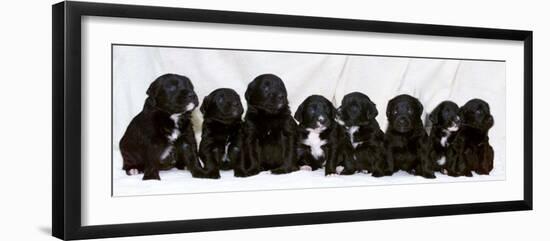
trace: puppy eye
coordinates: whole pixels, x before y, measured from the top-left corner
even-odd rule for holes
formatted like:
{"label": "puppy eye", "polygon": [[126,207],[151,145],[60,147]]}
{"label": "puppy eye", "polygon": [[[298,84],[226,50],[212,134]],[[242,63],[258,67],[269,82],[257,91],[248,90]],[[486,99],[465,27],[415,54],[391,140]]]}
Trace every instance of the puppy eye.
{"label": "puppy eye", "polygon": [[397,110],[392,110],[394,111],[391,113],[396,114],[399,112]]}
{"label": "puppy eye", "polygon": [[476,110],[475,113],[477,115],[481,114],[481,110]]}
{"label": "puppy eye", "polygon": [[411,109],[409,109],[407,110],[408,114],[412,114],[413,112],[413,110]]}

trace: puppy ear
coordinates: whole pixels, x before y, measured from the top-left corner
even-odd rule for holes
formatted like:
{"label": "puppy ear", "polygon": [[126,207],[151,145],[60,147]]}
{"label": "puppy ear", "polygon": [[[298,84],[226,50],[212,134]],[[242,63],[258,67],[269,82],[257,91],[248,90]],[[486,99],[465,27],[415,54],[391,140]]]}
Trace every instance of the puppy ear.
{"label": "puppy ear", "polygon": [[459,116],[460,120],[464,120],[464,106],[463,106],[459,108],[457,115]]}
{"label": "puppy ear", "polygon": [[153,110],[156,105],[156,101],[151,97],[147,97],[145,101],[144,108],[144,110]]}
{"label": "puppy ear", "polygon": [[435,108],[429,115],[429,119],[433,125],[437,124],[438,122],[438,117],[440,109],[439,106]]}
{"label": "puppy ear", "polygon": [[391,112],[391,110],[393,106],[393,99],[389,101],[386,107],[386,117],[388,117],[389,119]]}
{"label": "puppy ear", "polygon": [[303,121],[303,114],[304,102],[302,102],[299,106],[295,113],[294,118],[295,119],[300,123]]}
{"label": "puppy ear", "polygon": [[205,114],[207,110],[209,105],[210,105],[211,99],[210,95],[208,95],[203,98],[203,101],[200,108],[200,112],[204,115]]}
{"label": "puppy ear", "polygon": [[159,81],[160,83],[159,79],[163,76],[161,76],[151,83],[146,92],[147,95],[154,98],[155,97],[157,96],[160,86]]}
{"label": "puppy ear", "polygon": [[333,120],[336,118],[336,111],[337,111],[333,104],[329,100],[325,100],[327,101],[327,105],[329,106],[329,117],[332,121]]}
{"label": "puppy ear", "polygon": [[371,105],[369,105],[368,110],[367,116],[369,120],[372,119],[373,119],[378,115],[378,111],[375,104],[371,102],[370,101]]}
{"label": "puppy ear", "polygon": [[256,81],[257,83],[256,79],[258,78],[255,79],[251,82],[249,83],[245,92],[245,100],[246,98],[247,102],[250,102],[250,100],[252,93],[253,90],[256,86]]}
{"label": "puppy ear", "polygon": [[147,90],[146,93],[148,96],[145,102],[145,105],[149,107],[153,107],[156,106],[156,96],[158,95],[159,87],[160,89],[159,82],[160,77],[154,80],[150,85]]}
{"label": "puppy ear", "polygon": [[415,98],[418,110],[419,115],[421,116],[423,112],[423,106],[421,102],[419,100]]}
{"label": "puppy ear", "polygon": [[485,122],[485,127],[487,130],[491,128],[494,124],[494,120],[493,116],[489,114],[486,119]]}

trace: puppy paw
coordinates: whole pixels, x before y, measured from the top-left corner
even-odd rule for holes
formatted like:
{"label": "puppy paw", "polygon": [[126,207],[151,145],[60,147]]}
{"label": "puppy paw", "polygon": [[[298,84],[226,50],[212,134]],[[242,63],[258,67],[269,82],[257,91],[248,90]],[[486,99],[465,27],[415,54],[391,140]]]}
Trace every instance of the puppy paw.
{"label": "puppy paw", "polygon": [[152,172],[150,173],[145,173],[143,177],[143,180],[160,180],[160,177],[158,172]]}
{"label": "puppy paw", "polygon": [[344,168],[340,173],[339,171],[339,175],[350,175],[355,174],[355,170],[346,169]]}
{"label": "puppy paw", "polygon": [[433,174],[435,173],[425,173],[421,175],[423,177],[429,179],[434,179],[437,177]]}
{"label": "puppy paw", "polygon": [[270,173],[275,174],[285,174],[290,172],[292,171],[285,169],[287,168],[277,168],[270,171],[272,172]]}
{"label": "puppy paw", "polygon": [[372,176],[375,177],[382,177],[386,175],[382,172],[378,172],[376,171],[372,173]]}
{"label": "puppy paw", "polygon": [[311,166],[305,165],[303,166],[302,167],[301,165],[300,170],[308,171],[312,171],[313,170]]}
{"label": "puppy paw", "polygon": [[139,174],[139,173],[138,169],[129,169],[131,170],[126,170],[126,174],[130,176]]}
{"label": "puppy paw", "polygon": [[337,166],[336,169],[336,173],[339,174],[344,170],[344,167],[342,166]]}

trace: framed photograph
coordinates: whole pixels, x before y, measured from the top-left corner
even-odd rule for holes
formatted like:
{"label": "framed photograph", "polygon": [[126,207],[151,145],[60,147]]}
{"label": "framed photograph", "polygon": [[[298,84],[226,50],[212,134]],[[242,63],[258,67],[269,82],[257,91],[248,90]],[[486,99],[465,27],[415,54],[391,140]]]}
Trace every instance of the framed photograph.
{"label": "framed photograph", "polygon": [[329,223],[524,210],[532,210],[532,32],[528,31],[284,15],[66,1],[53,5],[53,235],[61,239],[80,239]]}

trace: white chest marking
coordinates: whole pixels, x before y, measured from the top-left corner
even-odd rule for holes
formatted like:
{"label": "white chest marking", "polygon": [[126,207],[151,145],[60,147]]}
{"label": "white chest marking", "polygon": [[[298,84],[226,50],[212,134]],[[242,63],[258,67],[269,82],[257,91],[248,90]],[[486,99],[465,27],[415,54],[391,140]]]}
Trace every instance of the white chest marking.
{"label": "white chest marking", "polygon": [[446,158],[443,156],[441,159],[437,160],[437,164],[440,166],[443,166],[446,162]]}
{"label": "white chest marking", "polygon": [[160,160],[164,160],[172,151],[173,150],[173,146],[171,145],[169,146],[165,149],[161,155]]}
{"label": "white chest marking", "polygon": [[448,145],[447,140],[450,135],[450,132],[449,132],[445,130],[442,132],[444,132],[444,136],[441,137],[440,143],[442,147],[446,147]]}
{"label": "white chest marking", "polygon": [[354,138],[354,134],[359,130],[359,126],[352,126],[347,129],[347,130],[350,137],[350,140],[354,148],[355,148],[360,144],[362,144],[362,142],[355,142]]}
{"label": "white chest marking", "polygon": [[325,140],[321,140],[320,135],[323,129],[319,128],[314,129],[308,128],[306,129],[309,133],[306,139],[303,140],[302,143],[310,147],[312,156],[317,159],[324,156],[324,152],[322,148],[322,146],[326,144],[328,142]]}
{"label": "white chest marking", "polygon": [[170,117],[170,119],[172,119],[174,123],[174,128],[171,133],[168,137],[169,141],[172,142],[176,140],[179,136],[181,134],[179,130],[179,126],[178,124],[180,116],[181,118],[182,113],[175,113],[177,114],[172,114]]}
{"label": "white chest marking", "polygon": [[459,128],[455,125],[453,125],[453,126],[443,130],[444,135],[441,138],[440,143],[442,147],[447,147],[449,145],[448,140],[448,139],[452,133],[452,132],[456,132],[458,129]]}
{"label": "white chest marking", "polygon": [[[178,122],[179,122],[179,118],[181,117],[182,113],[175,113],[177,114],[172,114],[170,117],[174,123],[174,128],[170,134],[167,137],[170,143],[172,143],[178,138],[180,134]],[[160,160],[164,160],[172,151],[174,146],[170,145],[169,146],[165,148],[160,157]]]}
{"label": "white chest marking", "polygon": [[345,125],[344,121],[342,121],[337,115],[335,119],[335,120],[339,125],[344,126]]}
{"label": "white chest marking", "polygon": [[228,150],[231,143],[229,142],[227,142],[225,146],[224,153],[222,160],[222,162],[228,162],[230,161],[228,157]]}

